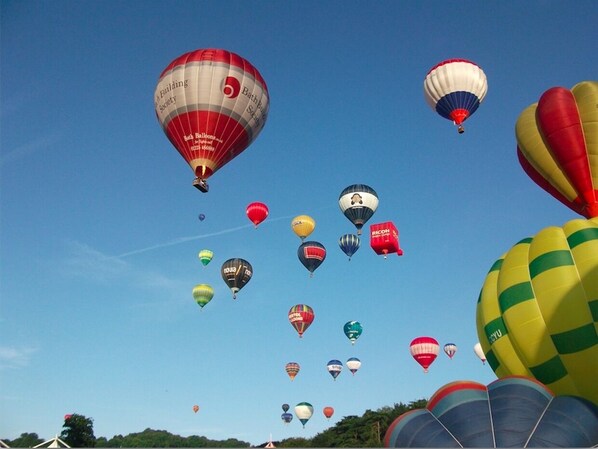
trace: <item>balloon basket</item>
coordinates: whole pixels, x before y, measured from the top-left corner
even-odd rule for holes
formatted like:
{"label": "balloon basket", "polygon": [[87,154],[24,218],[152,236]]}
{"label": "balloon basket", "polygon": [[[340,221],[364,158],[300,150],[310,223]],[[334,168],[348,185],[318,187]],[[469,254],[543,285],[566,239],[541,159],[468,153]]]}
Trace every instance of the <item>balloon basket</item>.
{"label": "balloon basket", "polygon": [[195,187],[199,190],[204,193],[207,193],[209,190],[209,186],[206,181],[206,180],[200,178],[196,178],[193,182],[193,186]]}

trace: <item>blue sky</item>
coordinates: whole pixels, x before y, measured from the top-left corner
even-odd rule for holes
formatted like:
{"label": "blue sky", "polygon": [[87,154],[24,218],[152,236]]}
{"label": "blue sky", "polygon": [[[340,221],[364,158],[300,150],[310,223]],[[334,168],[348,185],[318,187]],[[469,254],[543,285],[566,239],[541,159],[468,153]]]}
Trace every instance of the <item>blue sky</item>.
{"label": "blue sky", "polygon": [[[448,381],[466,379],[489,383],[496,376],[475,357],[475,303],[487,270],[496,259],[519,240],[577,217],[531,182],[517,163],[514,124],[520,112],[549,88],[596,78],[596,2],[588,1],[475,2],[315,1],[288,2],[194,1],[1,1],[0,330],[0,438],[16,438],[23,432],[35,432],[45,439],[60,433],[65,413],[79,413],[94,419],[95,436],[113,437],[150,428],[217,439],[238,438],[254,444],[296,436],[311,437],[346,416],[429,396]],[[164,136],[153,111],[153,92],[160,72],[174,57],[191,50],[211,47],[229,49],[252,61],[267,82],[271,100],[268,122],[253,145],[210,179],[210,193],[202,194],[191,186],[193,173]],[[447,58],[467,58],[479,64],[488,76],[488,95],[461,135],[425,103],[421,84],[430,67]],[[366,237],[350,263],[337,246],[338,237],[354,229],[338,208],[338,195],[348,184],[365,183],[376,189],[381,203],[370,223],[393,221],[399,229],[404,256],[376,257]],[[300,241],[289,228],[292,216],[310,214],[318,223],[311,238],[325,244],[329,255],[312,279],[295,256]],[[441,354],[426,376],[408,353],[409,341],[424,334],[459,346],[453,361]],[[230,257],[243,257],[253,264],[254,277],[234,302],[220,275],[220,264]],[[300,302],[313,306],[317,317],[301,341],[287,320],[288,308]],[[285,426],[280,419],[282,403],[312,402],[316,413],[303,429],[297,419]],[[346,368],[334,382],[326,370],[328,360],[360,357],[363,368],[353,377]],[[254,200],[267,203],[271,214],[256,231],[245,215],[245,207]],[[197,283],[209,283],[217,290],[214,299],[201,311],[190,294]],[[360,320],[365,331],[353,347],[341,331],[347,320]],[[302,370],[292,383],[283,370],[288,361],[300,362]],[[203,247],[215,251],[213,263],[203,268],[196,255]],[[328,404],[337,410],[329,422],[321,412]]]}

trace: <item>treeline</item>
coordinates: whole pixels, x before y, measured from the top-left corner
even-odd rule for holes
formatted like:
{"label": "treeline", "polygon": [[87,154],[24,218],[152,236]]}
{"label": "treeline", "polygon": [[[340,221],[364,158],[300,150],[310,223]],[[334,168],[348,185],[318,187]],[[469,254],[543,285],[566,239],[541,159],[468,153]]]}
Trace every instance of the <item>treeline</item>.
{"label": "treeline", "polygon": [[[427,400],[421,399],[408,404],[398,403],[391,407],[387,406],[374,411],[368,410],[361,416],[347,416],[331,427],[311,438],[291,438],[272,442],[278,447],[312,447],[316,448],[341,447],[383,447],[383,438],[390,424],[399,416],[407,411],[425,407]],[[169,448],[202,447],[224,447],[229,448],[250,447],[250,443],[232,438],[224,440],[212,440],[202,436],[194,436],[184,437],[172,434],[164,430],[155,430],[147,428],[142,432],[129,434],[125,436],[117,435],[109,439],[102,437],[94,438],[95,447],[127,448],[150,447]],[[33,433],[24,433],[18,438],[12,441],[6,439],[2,440],[11,447],[32,447],[45,441]],[[268,442],[264,442],[260,447],[264,447]]]}

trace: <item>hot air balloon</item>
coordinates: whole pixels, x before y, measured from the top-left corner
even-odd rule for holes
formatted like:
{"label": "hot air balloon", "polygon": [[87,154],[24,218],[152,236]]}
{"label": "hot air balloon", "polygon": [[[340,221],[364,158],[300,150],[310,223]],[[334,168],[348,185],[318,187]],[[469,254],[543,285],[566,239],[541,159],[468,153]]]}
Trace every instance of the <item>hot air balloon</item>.
{"label": "hot air balloon", "polygon": [[237,54],[222,49],[200,49],[182,55],[172,61],[161,74],[154,93],[155,112],[166,136],[194,171],[196,178],[193,185],[203,192],[208,192],[207,179],[219,169],[241,153],[253,142],[263,128],[268,114],[269,100],[267,86],[257,69]]}
{"label": "hot air balloon", "polygon": [[288,411],[290,407],[289,404],[285,403],[283,405],[282,403],[282,408],[283,412],[287,412]]}
{"label": "hot air balloon", "polygon": [[355,344],[355,342],[360,336],[362,334],[363,328],[360,322],[356,321],[349,321],[344,324],[343,330],[348,339],[351,341],[351,344]]}
{"label": "hot air balloon", "polygon": [[72,414],[65,414],[64,416],[64,420],[66,421],[70,419],[72,416]]}
{"label": "hot air balloon", "polygon": [[399,256],[403,256],[403,252],[399,245],[399,235],[398,230],[392,222],[383,222],[385,223],[372,224],[370,227],[370,243],[373,250],[379,255],[383,255],[386,260],[388,253],[395,253]]}
{"label": "hot air balloon", "polygon": [[341,193],[339,197],[339,205],[342,212],[355,226],[357,230],[357,234],[361,235],[363,225],[372,217],[378,206],[379,200],[377,194],[374,189],[364,184],[357,184],[346,187]]}
{"label": "hot air balloon", "polygon": [[595,447],[598,443],[598,407],[587,400],[573,396],[555,396],[550,390],[540,383],[524,377],[508,377],[492,382],[487,386],[471,381],[457,381],[445,385],[435,392],[424,409],[416,409],[403,414],[393,421],[388,428],[384,438],[384,447],[521,447]]}
{"label": "hot air balloon", "polygon": [[205,214],[201,213],[198,215],[198,219],[201,221],[204,221],[206,217]]}
{"label": "hot air balloon", "polygon": [[351,357],[346,361],[346,365],[353,375],[358,371],[361,366],[361,362],[359,358]]}
{"label": "hot air balloon", "polygon": [[201,250],[198,254],[198,257],[203,265],[206,266],[209,264],[213,257],[213,253],[211,250],[203,249],[205,250]]}
{"label": "hot air balloon", "polygon": [[322,263],[326,257],[326,249],[321,243],[313,241],[308,241],[303,243],[299,246],[297,254],[300,261],[310,273],[310,277],[313,277],[314,272]]}
{"label": "hot air balloon", "polygon": [[327,369],[330,374],[333,378],[335,380],[341,372],[342,370],[343,364],[339,360],[333,359],[335,360],[330,360],[327,364]]}
{"label": "hot air balloon", "polygon": [[517,121],[515,131],[518,146],[517,153],[520,164],[529,177],[542,188],[571,209],[587,218],[598,217],[598,108],[598,81],[584,81],[574,86],[571,90],[561,87],[554,87],[545,91],[538,102],[531,105],[522,112]]}
{"label": "hot air balloon", "polygon": [[494,263],[486,277],[478,299],[476,317],[478,338],[490,366],[499,378],[510,375],[522,375],[536,378],[557,394],[581,396],[598,404],[598,338],[596,328],[596,300],[598,296],[598,218],[571,220],[562,227],[553,226],[543,229],[533,237],[521,240]]}
{"label": "hot air balloon", "polygon": [[281,415],[281,418],[285,424],[287,424],[291,422],[293,418],[293,416],[291,413],[285,412]]}
{"label": "hot air balloon", "polygon": [[479,342],[475,344],[473,348],[474,352],[478,358],[483,362],[481,363],[485,364],[486,360],[486,357],[482,348],[481,344]]}
{"label": "hot air balloon", "polygon": [[214,290],[210,285],[206,284],[198,284],[193,288],[192,293],[193,297],[198,305],[202,308],[211,301],[214,295]]}
{"label": "hot air balloon", "polygon": [[410,347],[410,352],[413,357],[423,368],[425,373],[427,373],[430,366],[436,358],[439,352],[439,344],[433,337],[419,337],[412,340]]}
{"label": "hot air balloon", "polygon": [[443,349],[446,355],[451,359],[452,359],[457,351],[457,346],[453,343],[448,343],[446,344],[445,344]]}
{"label": "hot air balloon", "polygon": [[460,134],[464,132],[463,122],[475,112],[486,95],[488,87],[486,76],[481,68],[473,62],[463,59],[450,59],[441,62],[431,69],[424,80],[424,97],[430,107],[443,117],[454,122]]}
{"label": "hot air balloon", "polygon": [[306,402],[299,402],[295,407],[295,414],[305,428],[305,425],[309,420],[313,414],[313,407],[310,403]]}
{"label": "hot air balloon", "polygon": [[303,304],[299,304],[294,306],[290,309],[288,314],[288,318],[291,324],[296,330],[298,333],[300,338],[302,338],[303,334],[312,323],[315,317],[314,311],[310,306]]}
{"label": "hot air balloon", "polygon": [[291,221],[291,227],[293,231],[302,241],[311,234],[314,230],[316,225],[315,220],[311,217],[307,215],[300,215],[295,217]]}
{"label": "hot air balloon", "polygon": [[339,240],[339,246],[344,253],[348,256],[350,261],[353,254],[359,249],[360,245],[360,239],[357,235],[351,234],[346,234],[341,236]]}
{"label": "hot air balloon", "polygon": [[262,222],[266,219],[269,213],[269,210],[266,204],[259,202],[253,202],[248,205],[246,209],[246,213],[248,217],[254,224],[256,228]]}
{"label": "hot air balloon", "polygon": [[199,407],[198,405],[194,405],[192,409],[193,409],[194,413],[197,413],[199,411]]}
{"label": "hot air balloon", "polygon": [[333,416],[334,412],[334,408],[330,406],[327,406],[323,408],[323,413],[326,418],[329,419]]}
{"label": "hot air balloon", "polygon": [[292,382],[296,376],[299,372],[300,370],[300,366],[298,363],[294,362],[290,362],[285,365],[285,370]]}
{"label": "hot air balloon", "polygon": [[243,288],[248,283],[252,276],[253,270],[251,264],[246,260],[239,258],[233,258],[224,262],[221,268],[221,274],[223,279],[233,293],[233,299],[236,299],[237,292]]}

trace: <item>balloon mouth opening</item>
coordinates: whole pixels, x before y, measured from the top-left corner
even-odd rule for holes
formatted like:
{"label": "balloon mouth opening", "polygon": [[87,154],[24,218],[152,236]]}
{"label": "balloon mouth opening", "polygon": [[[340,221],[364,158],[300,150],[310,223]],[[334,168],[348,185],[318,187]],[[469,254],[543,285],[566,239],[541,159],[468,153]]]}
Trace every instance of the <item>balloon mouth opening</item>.
{"label": "balloon mouth opening", "polygon": [[[458,129],[463,129],[462,123],[467,119],[469,115],[469,111],[465,109],[456,109],[452,111],[449,114],[455,125],[456,125],[460,128]],[[462,132],[464,131],[460,131],[458,132]]]}

